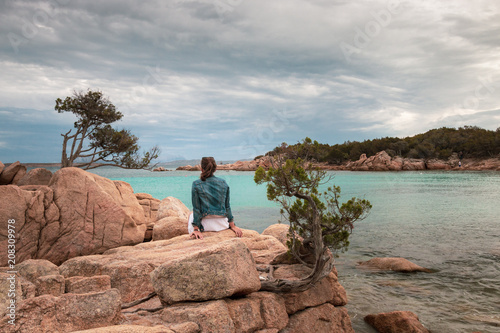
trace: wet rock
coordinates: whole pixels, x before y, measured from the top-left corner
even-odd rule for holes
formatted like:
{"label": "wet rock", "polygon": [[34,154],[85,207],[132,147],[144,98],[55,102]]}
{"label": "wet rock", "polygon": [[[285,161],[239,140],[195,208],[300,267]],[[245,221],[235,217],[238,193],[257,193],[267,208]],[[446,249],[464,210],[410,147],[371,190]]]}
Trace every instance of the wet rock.
{"label": "wet rock", "polygon": [[367,261],[359,263],[359,267],[374,269],[384,271],[393,271],[409,273],[410,272],[431,272],[429,269],[422,267],[411,262],[403,258],[393,257],[388,258],[374,258]]}
{"label": "wet rock", "polygon": [[165,305],[186,301],[201,301],[219,299],[235,295],[245,295],[260,289],[259,275],[255,267],[255,263],[247,246],[238,240],[232,239],[212,246],[194,253],[190,253],[174,261],[170,261],[162,264],[151,273],[151,279],[153,286],[161,301]]}
{"label": "wet rock", "polygon": [[378,332],[383,333],[398,333],[402,332],[413,333],[430,333],[420,322],[416,314],[409,311],[395,311],[389,313],[373,314],[367,315],[364,319],[367,323],[374,327]]}

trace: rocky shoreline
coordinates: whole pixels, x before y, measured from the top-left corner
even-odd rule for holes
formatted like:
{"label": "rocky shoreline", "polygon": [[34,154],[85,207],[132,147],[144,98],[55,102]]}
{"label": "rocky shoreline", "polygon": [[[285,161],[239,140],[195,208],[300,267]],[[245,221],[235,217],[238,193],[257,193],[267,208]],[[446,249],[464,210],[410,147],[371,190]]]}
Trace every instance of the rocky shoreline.
{"label": "rocky shoreline", "polygon": [[[244,230],[243,238],[236,238],[230,229],[216,233],[206,232],[203,240],[193,240],[187,234],[186,221],[190,210],[173,196],[159,200],[146,193],[134,193],[130,185],[122,181],[115,181],[75,168],[63,168],[54,173],[44,169],[34,169],[26,173],[26,167],[15,162],[7,167],[0,163],[0,179],[8,184],[0,185],[0,247],[9,251],[0,251],[0,330],[7,332],[156,332],[179,333],[212,332],[258,332],[262,333],[313,332],[354,332],[346,308],[347,298],[345,289],[339,284],[335,268],[323,279],[307,290],[300,292],[274,293],[261,290],[261,281],[271,278],[265,270],[271,266],[277,279],[299,279],[309,274],[309,268],[299,264],[275,264],[273,260],[287,251],[286,245],[288,225],[272,225],[260,234],[251,230]],[[413,326],[415,332],[428,332],[413,313],[396,312],[371,316],[366,320],[376,327],[387,326],[389,322]],[[398,257],[387,261],[366,263],[369,268],[404,271],[421,270]]]}
{"label": "rocky shoreline", "polygon": [[[455,155],[447,160],[429,159],[431,160],[402,158],[398,156],[394,157],[389,156],[384,150],[375,155],[368,157],[363,153],[357,161],[349,161],[341,165],[333,165],[326,163],[313,163],[314,166],[324,170],[361,171],[407,171],[430,170],[442,170],[495,171],[500,171],[500,158],[482,159],[464,159],[460,161]],[[218,170],[250,171],[254,171],[260,166],[266,169],[271,165],[271,160],[269,156],[264,156],[252,161],[238,161],[232,164],[220,165],[216,166]],[[192,171],[201,171],[200,165],[191,166],[190,165],[178,167],[176,170]]]}

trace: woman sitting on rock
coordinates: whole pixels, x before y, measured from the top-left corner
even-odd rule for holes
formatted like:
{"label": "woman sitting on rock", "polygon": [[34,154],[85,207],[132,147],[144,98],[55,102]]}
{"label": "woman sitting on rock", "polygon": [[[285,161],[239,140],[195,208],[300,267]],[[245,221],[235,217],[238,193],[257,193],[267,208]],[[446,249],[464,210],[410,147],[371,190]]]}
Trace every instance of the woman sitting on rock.
{"label": "woman sitting on rock", "polygon": [[202,172],[199,180],[194,181],[192,185],[192,197],[193,213],[189,215],[188,226],[188,231],[191,237],[197,239],[203,239],[202,231],[221,231],[229,228],[234,231],[237,237],[242,237],[242,230],[235,226],[230,206],[230,200],[229,187],[224,179],[214,176],[217,166],[213,157],[203,157],[201,161],[201,166]]}

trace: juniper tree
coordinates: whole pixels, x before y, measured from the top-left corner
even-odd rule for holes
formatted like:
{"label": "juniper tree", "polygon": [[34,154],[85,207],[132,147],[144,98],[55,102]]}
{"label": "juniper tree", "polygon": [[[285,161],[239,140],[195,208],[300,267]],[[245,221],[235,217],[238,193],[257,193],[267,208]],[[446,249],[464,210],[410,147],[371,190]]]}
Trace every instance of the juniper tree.
{"label": "juniper tree", "polygon": [[311,268],[311,273],[306,277],[300,280],[277,280],[272,275],[272,265],[269,271],[270,278],[266,281],[262,281],[262,290],[275,291],[297,291],[306,290],[313,284],[329,274],[333,268],[333,253],[346,250],[349,244],[348,240],[355,222],[364,219],[372,207],[369,201],[364,199],[352,198],[343,203],[339,202],[341,190],[339,186],[329,186],[324,190],[320,190],[321,185],[326,186],[331,179],[326,172],[312,166],[308,159],[310,152],[314,152],[316,143],[307,138],[301,144],[295,145],[293,149],[283,143],[281,150],[288,153],[275,155],[274,165],[266,171],[260,166],[255,174],[254,181],[258,184],[267,184],[267,198],[280,204],[282,217],[290,223],[288,246],[288,254],[296,261]]}
{"label": "juniper tree", "polygon": [[[77,120],[74,124],[75,133],[72,128],[66,133],[61,135],[63,139],[61,163],[63,168],[74,166],[90,169],[105,165],[133,169],[144,169],[149,167],[152,161],[158,157],[160,151],[157,145],[143,154],[139,154],[138,138],[125,129],[119,130],[112,128],[110,124],[122,119],[123,115],[100,91],[89,90],[85,92],[74,92],[73,96],[65,98],[63,102],[59,97],[56,101],[55,110],[59,113],[70,112],[77,116]],[[85,162],[76,163],[77,159],[84,160]]]}

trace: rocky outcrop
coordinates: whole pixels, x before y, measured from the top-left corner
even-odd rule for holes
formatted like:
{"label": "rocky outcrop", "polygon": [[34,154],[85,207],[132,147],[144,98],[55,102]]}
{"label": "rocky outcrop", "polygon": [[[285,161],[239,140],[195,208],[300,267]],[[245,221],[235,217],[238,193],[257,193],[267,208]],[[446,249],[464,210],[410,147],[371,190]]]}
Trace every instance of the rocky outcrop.
{"label": "rocky outcrop", "polygon": [[[448,160],[431,159],[429,160],[425,159],[403,158],[399,156],[392,157],[383,150],[375,155],[368,157],[363,153],[357,161],[349,161],[339,165],[334,165],[323,162],[314,162],[313,166],[323,170],[338,170],[361,171],[407,171],[430,170],[493,170],[500,171],[500,158],[482,159],[465,159],[461,161],[461,166],[459,166],[459,160],[455,153]],[[232,164],[222,165],[218,165],[217,170],[254,171],[260,166],[266,169],[271,166],[271,158],[267,155],[256,160],[250,161],[238,161]],[[194,171],[201,171],[200,165],[192,166],[189,165],[177,168],[177,170]]]}
{"label": "rocky outcrop", "polygon": [[371,269],[381,271],[394,271],[407,273],[414,272],[431,272],[429,269],[422,267],[411,262],[403,258],[390,257],[388,258],[374,258],[367,261],[359,263],[359,267]]}
{"label": "rocky outcrop", "polygon": [[17,161],[13,163],[6,167],[2,164],[3,168],[1,169],[3,169],[0,173],[0,185],[15,184],[26,174],[26,170],[27,170],[26,166],[22,165],[21,165],[19,161]]}
{"label": "rocky outcrop", "polygon": [[50,181],[52,177],[52,172],[46,169],[42,168],[36,168],[31,170],[30,170],[25,176],[18,181],[16,185],[20,186],[25,185],[49,185]]}
{"label": "rocky outcrop", "polygon": [[145,193],[136,193],[135,195],[144,212],[146,228],[144,239],[144,241],[149,241],[152,239],[153,229],[155,224],[158,219],[158,213],[160,202],[160,200],[153,197],[149,194]]}
{"label": "rocky outcrop", "polygon": [[[87,172],[77,168],[65,168],[56,172],[51,179],[49,186],[38,185],[16,186],[12,185],[0,186],[0,197],[10,204],[0,206],[0,228],[6,230],[9,219],[15,221],[16,235],[16,259],[18,263],[31,258],[46,259],[58,265],[71,257],[99,253],[118,246],[135,244],[143,241],[146,228],[144,213],[136,198],[130,185],[121,181],[113,181]],[[0,254],[0,265],[5,266],[7,262],[7,253],[3,251]],[[7,249],[7,235],[0,236],[0,246]]]}
{"label": "rocky outcrop", "polygon": [[76,276],[65,279],[65,293],[90,293],[104,291],[111,289],[111,278],[107,275],[95,275],[97,276],[88,277]]}
{"label": "rocky outcrop", "polygon": [[[203,240],[196,241],[185,235],[166,240],[143,243],[133,246],[121,247],[109,250],[102,255],[76,257],[65,262],[59,267],[60,274],[66,277],[77,276],[109,275],[111,279],[111,286],[120,290],[123,302],[129,302],[145,296],[154,291],[150,276],[151,272],[161,265],[183,258],[188,254],[207,250],[211,246],[219,244],[227,240],[234,240],[234,232],[227,230],[219,232],[205,232]],[[243,243],[249,248],[256,264],[267,264],[278,254],[287,250],[275,237],[259,235],[256,231],[244,230],[243,237],[236,240]]]}
{"label": "rocky outcrop", "polygon": [[177,217],[182,218],[186,220],[186,226],[187,224],[187,220],[191,211],[178,199],[170,196],[165,198],[160,202],[158,210],[157,220],[160,220],[166,217]]}
{"label": "rocky outcrop", "polygon": [[187,223],[190,211],[179,199],[172,197],[165,197],[159,204],[156,222],[152,225],[152,240],[163,240],[172,238],[178,236],[188,234]]}
{"label": "rocky outcrop", "polygon": [[[293,292],[283,293],[282,295],[284,299],[287,313],[292,314],[310,307],[315,307],[327,303],[329,303],[335,306],[342,306],[347,304],[347,296],[345,290],[338,282],[336,271],[332,271],[329,275],[321,280],[309,289],[302,292]],[[274,276],[279,279],[295,280],[306,277],[310,273],[310,269],[302,265],[295,264],[297,265],[283,265],[278,267],[274,272]]]}
{"label": "rocky outcrop", "polygon": [[187,218],[182,218],[174,216],[168,216],[170,217],[165,217],[155,223],[153,227],[152,234],[152,241],[170,239],[178,236],[188,234]]}
{"label": "rocky outcrop", "polygon": [[286,328],[279,332],[281,333],[310,332],[334,332],[355,333],[351,325],[351,321],[345,308],[338,308],[328,303],[316,307],[308,308],[289,317],[289,322]]}
{"label": "rocky outcrop", "polygon": [[262,233],[262,235],[269,235],[274,237],[278,239],[283,245],[287,246],[288,236],[290,226],[286,224],[273,224],[265,229]]}
{"label": "rocky outcrop", "polygon": [[[300,332],[309,327],[315,329],[342,332],[352,332],[350,321],[344,310],[334,306],[342,306],[346,301],[344,289],[338,283],[335,271],[308,290],[302,292],[278,294],[260,291],[260,277],[257,268],[269,264],[277,255],[286,251],[286,247],[275,237],[243,229],[243,238],[236,238],[231,230],[216,232],[205,232],[203,240],[194,240],[185,235],[166,240],[156,241],[111,249],[100,255],[83,256],[70,259],[58,267],[46,260],[27,260],[18,266],[17,282],[23,293],[17,304],[15,329],[19,332],[31,332],[35,328],[40,332],[63,332],[83,330],[90,332],[184,332]],[[289,279],[300,278],[309,273],[309,269],[300,265],[275,265],[275,277]],[[120,305],[143,297],[154,290],[158,295],[146,303],[135,307],[135,313],[124,310],[120,312]],[[24,287],[20,281],[26,277],[26,286],[33,281],[35,290],[24,297]],[[160,307],[158,312],[144,311],[139,308]],[[0,324],[0,330],[7,328],[6,316]]]}
{"label": "rocky outcrop", "polygon": [[121,305],[119,292],[115,289],[111,289],[104,292],[81,294],[64,294],[58,297],[50,295],[46,295],[30,298],[20,302],[16,310],[14,325],[12,325],[8,322],[9,318],[5,316],[0,322],[0,331],[5,332],[38,332],[42,333],[65,332],[71,332],[77,330],[114,325],[118,323],[121,317]]}
{"label": "rocky outcrop", "polygon": [[169,171],[169,170],[161,166],[159,167],[157,167],[152,170],[154,172],[160,172]]}
{"label": "rocky outcrop", "polygon": [[413,168],[414,170],[418,170],[418,166],[408,161],[404,160],[400,157],[391,158],[384,150],[372,156],[367,158],[365,153],[361,155],[358,161],[350,162],[345,166],[345,169],[355,171],[396,171],[403,170],[403,168]]}
{"label": "rocky outcrop", "polygon": [[245,295],[259,290],[261,286],[259,276],[252,256],[247,246],[238,239],[231,239],[196,252],[192,252],[174,261],[170,260],[157,267],[150,275],[153,286],[161,301],[165,305],[187,301],[201,301],[221,299],[235,295]]}
{"label": "rocky outcrop", "polygon": [[[272,158],[268,156],[264,156],[250,161],[238,161],[234,163],[230,164],[217,164],[217,170],[225,170],[246,171],[253,171],[257,170],[257,168],[261,166],[266,169],[270,167],[272,162]],[[201,171],[201,167],[199,164],[195,166],[190,165],[178,167],[176,170],[191,171]]]}
{"label": "rocky outcrop", "polygon": [[376,314],[371,314],[364,317],[365,322],[366,322],[375,328],[377,332],[384,333],[398,333],[402,332],[415,333],[429,333],[429,330],[424,327],[419,320],[417,315],[409,311],[393,311],[395,312]]}

